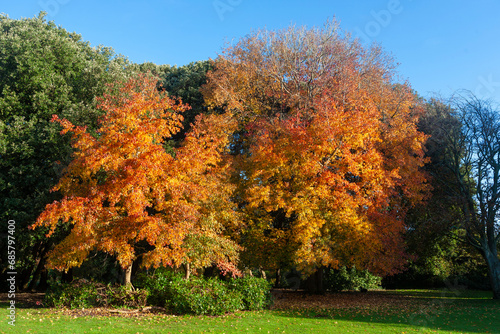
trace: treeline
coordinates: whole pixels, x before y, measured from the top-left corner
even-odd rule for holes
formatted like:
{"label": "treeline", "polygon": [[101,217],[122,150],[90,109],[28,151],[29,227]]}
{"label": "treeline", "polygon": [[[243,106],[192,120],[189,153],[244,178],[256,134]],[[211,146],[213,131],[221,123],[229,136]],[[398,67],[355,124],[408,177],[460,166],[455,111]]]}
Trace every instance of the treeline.
{"label": "treeline", "polygon": [[[131,285],[137,273],[165,267],[191,275],[239,276],[250,273],[273,277],[276,286],[287,286],[296,276],[305,281],[300,286],[320,293],[339,268],[357,268],[382,277],[387,288],[424,283],[429,286],[457,284],[478,288],[493,288],[495,298],[500,297],[500,264],[498,254],[500,127],[499,114],[492,104],[465,93],[448,101],[423,99],[406,84],[395,82],[394,62],[380,47],[365,47],[344,34],[335,22],[328,22],[322,29],[290,28],[280,31],[257,31],[227,48],[219,58],[177,67],[149,63],[135,64],[105,47],[92,47],[79,36],[47,22],[42,12],[37,18],[15,20],[0,16],[0,188],[2,249],[7,249],[7,222],[15,221],[17,285],[20,290],[45,289],[50,279],[68,280],[78,276],[108,283],[118,281]],[[7,273],[8,254],[2,252],[2,277]]]}

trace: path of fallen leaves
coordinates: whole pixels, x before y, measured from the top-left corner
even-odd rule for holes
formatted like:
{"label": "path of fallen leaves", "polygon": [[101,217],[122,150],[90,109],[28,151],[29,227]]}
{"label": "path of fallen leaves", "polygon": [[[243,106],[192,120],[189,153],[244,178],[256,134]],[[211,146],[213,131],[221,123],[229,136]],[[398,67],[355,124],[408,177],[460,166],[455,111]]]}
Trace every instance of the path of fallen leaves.
{"label": "path of fallen leaves", "polygon": [[[319,309],[369,309],[373,310],[378,309],[385,309],[400,310],[420,307],[427,302],[423,300],[402,295],[395,294],[385,291],[370,291],[366,293],[353,292],[330,293],[323,295],[312,295],[299,291],[275,290],[273,292],[274,302],[271,309],[276,310]],[[139,310],[115,309],[111,308],[67,309],[54,309],[50,312],[69,315],[73,317],[88,316],[106,316],[137,317],[155,314],[165,314],[165,310],[158,307],[148,307]],[[18,307],[25,308],[42,308],[44,293],[19,293],[15,295]],[[7,294],[0,294],[0,303],[8,302]]]}

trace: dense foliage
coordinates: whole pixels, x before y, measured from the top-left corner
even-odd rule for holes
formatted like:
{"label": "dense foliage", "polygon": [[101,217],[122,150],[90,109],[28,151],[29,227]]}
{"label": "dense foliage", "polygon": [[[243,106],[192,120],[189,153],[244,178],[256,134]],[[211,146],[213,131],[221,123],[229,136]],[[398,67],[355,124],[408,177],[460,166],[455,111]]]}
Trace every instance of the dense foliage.
{"label": "dense foliage", "polygon": [[[46,275],[44,268],[46,254],[68,230],[59,228],[53,240],[46,239],[44,230],[28,231],[28,226],[32,224],[48,203],[60,198],[60,193],[50,191],[62,175],[62,169],[71,159],[71,148],[68,136],[59,136],[59,125],[49,122],[54,114],[88,128],[91,133],[96,129],[98,116],[103,112],[96,107],[95,97],[103,94],[106,84],[122,80],[126,76],[127,60],[115,55],[112,49],[104,47],[92,47],[77,34],[69,32],[51,22],[47,22],[43,13],[36,18],[14,20],[5,15],[0,15],[0,205],[0,229],[5,233],[8,220],[14,220],[16,224],[17,285],[21,288],[33,288],[38,280]],[[0,242],[1,249],[7,250],[4,237]],[[1,252],[2,263],[6,263],[6,252]]]}
{"label": "dense foliage", "polygon": [[233,113],[239,124],[237,159],[238,196],[246,225],[240,242],[251,252],[245,253],[245,259],[254,266],[260,265],[272,269],[296,267],[308,275],[323,266],[355,265],[383,275],[394,273],[401,269],[405,261],[403,237],[405,214],[408,208],[422,200],[427,190],[425,173],[421,170],[425,161],[423,147],[426,138],[417,128],[418,119],[423,110],[408,85],[393,82],[393,61],[377,47],[367,49],[342,33],[334,21],[322,28],[310,29],[292,27],[281,31],[258,31],[248,35],[226,50],[214,63],[215,70],[208,73],[208,83],[203,89],[207,103]]}
{"label": "dense foliage", "polygon": [[376,276],[365,270],[358,270],[354,267],[348,268],[344,266],[338,269],[332,269],[327,272],[325,276],[326,282],[326,289],[333,292],[342,291],[364,291],[381,288],[381,277]]}
{"label": "dense foliage", "polygon": [[172,312],[181,314],[188,313],[197,314],[220,315],[226,313],[231,313],[240,310],[262,310],[271,304],[270,284],[265,279],[248,276],[241,278],[236,278],[226,281],[215,278],[192,277],[188,281],[180,275],[170,271],[158,270],[155,274],[150,276],[144,275],[138,284],[149,292],[148,303],[167,308]]}
{"label": "dense foliage", "polygon": [[[232,124],[225,120],[223,115],[198,116],[196,123],[174,156],[165,150],[162,142],[180,129],[182,117],[180,113],[187,108],[157,89],[155,77],[141,75],[131,78],[123,85],[111,86],[114,96],[108,93],[100,101],[100,108],[107,112],[101,119],[94,138],[84,127],[75,126],[65,119],[52,118],[63,126],[62,134],[73,132],[74,159],[65,170],[65,174],[54,189],[62,191],[63,199],[48,205],[33,227],[46,226],[50,228],[49,237],[60,223],[72,225],[71,233],[49,253],[49,267],[61,270],[80,266],[91,251],[101,251],[114,255],[123,269],[130,268],[139,255],[144,266],[178,266],[182,264],[199,268],[216,265],[225,272],[236,274],[237,270],[233,263],[237,257],[237,245],[223,234],[225,225],[234,224],[234,210],[228,199],[231,188],[225,180],[226,171],[231,166],[224,156]],[[145,244],[146,251],[141,251],[141,244]]]}

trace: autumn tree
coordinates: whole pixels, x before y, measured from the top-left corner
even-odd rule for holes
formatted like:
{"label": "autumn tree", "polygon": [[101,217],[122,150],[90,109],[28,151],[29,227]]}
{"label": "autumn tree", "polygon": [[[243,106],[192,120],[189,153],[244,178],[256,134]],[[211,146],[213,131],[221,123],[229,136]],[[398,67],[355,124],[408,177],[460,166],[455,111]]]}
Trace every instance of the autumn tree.
{"label": "autumn tree", "polygon": [[199,117],[191,132],[187,135],[184,145],[173,154],[165,152],[164,142],[180,129],[182,118],[180,113],[189,107],[157,90],[157,78],[145,75],[131,78],[126,84],[112,86],[109,93],[99,100],[99,106],[105,113],[94,136],[84,127],[74,125],[65,119],[52,118],[63,126],[62,134],[73,132],[74,157],[54,190],[59,190],[64,195],[63,199],[48,205],[33,227],[48,226],[51,236],[60,224],[72,226],[70,234],[49,253],[48,267],[63,270],[80,265],[91,251],[101,251],[114,255],[127,273],[125,284],[130,284],[131,263],[140,258],[144,266],[192,266],[199,269],[216,263],[223,271],[237,273],[233,264],[237,259],[238,248],[224,233],[227,226],[235,221],[228,194],[233,190],[224,180],[231,166],[225,154],[231,123],[228,119],[224,125],[224,115]]}
{"label": "autumn tree", "polygon": [[232,200],[235,186],[231,179],[234,172],[233,163],[233,158],[229,153],[230,140],[235,128],[236,123],[231,114],[209,115],[198,115],[192,128],[187,134],[182,146],[176,152],[175,163],[169,173],[172,178],[180,182],[180,191],[183,195],[183,199],[195,214],[195,228],[191,229],[184,241],[184,248],[186,252],[185,264],[194,268],[205,268],[215,265],[223,274],[230,273],[236,275],[240,274],[237,268],[241,247],[235,242],[235,237],[240,231],[240,215],[237,210],[237,206]]}
{"label": "autumn tree", "polygon": [[421,109],[409,86],[394,82],[394,62],[378,47],[366,48],[342,33],[335,22],[328,22],[324,27],[311,29],[291,27],[281,31],[256,31],[228,48],[214,63],[215,69],[208,74],[208,83],[203,90],[207,103],[231,111],[239,121],[239,127],[234,137],[233,152],[238,155],[239,201],[246,223],[245,232],[241,238],[243,245],[252,252],[245,255],[254,265],[261,263],[269,269],[278,269],[284,265],[296,266],[307,274],[325,266],[355,265],[382,274],[394,273],[403,266],[404,258],[402,235],[405,230],[403,220],[407,207],[423,199],[425,192],[425,177],[420,168],[424,165],[423,151],[424,135],[418,131],[416,125]]}

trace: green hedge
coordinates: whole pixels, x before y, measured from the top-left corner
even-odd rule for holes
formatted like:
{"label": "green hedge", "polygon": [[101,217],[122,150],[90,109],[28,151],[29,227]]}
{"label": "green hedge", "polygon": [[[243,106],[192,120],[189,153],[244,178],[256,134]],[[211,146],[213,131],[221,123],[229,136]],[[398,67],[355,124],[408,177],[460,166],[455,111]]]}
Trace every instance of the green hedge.
{"label": "green hedge", "polygon": [[142,276],[137,284],[149,292],[148,304],[165,307],[171,312],[179,314],[220,315],[241,310],[262,310],[271,304],[270,284],[265,279],[253,277],[236,278],[225,281],[215,278],[191,277],[188,281],[179,275],[161,269],[151,276]]}
{"label": "green hedge", "polygon": [[169,271],[163,268],[158,268],[153,275],[149,275],[145,273],[139,274],[134,284],[135,286],[148,291],[148,295],[147,304],[150,305],[162,307],[166,307],[166,303],[165,303],[171,292],[169,287],[173,281],[179,280],[182,278],[171,271]]}
{"label": "green hedge", "polygon": [[270,305],[272,301],[272,297],[270,292],[271,288],[271,284],[267,280],[263,278],[259,278],[250,276],[245,276],[247,277],[232,279],[229,283],[229,287],[232,289],[241,293],[244,305],[244,310],[261,310],[265,308]]}
{"label": "green hedge", "polygon": [[173,312],[182,314],[187,313],[200,315],[204,314],[211,315],[221,315],[226,313],[230,313],[244,309],[242,294],[238,291],[229,289],[225,282],[215,278],[206,279],[195,277],[188,280],[183,279],[179,279],[172,282],[169,287],[170,293],[165,303]]}

